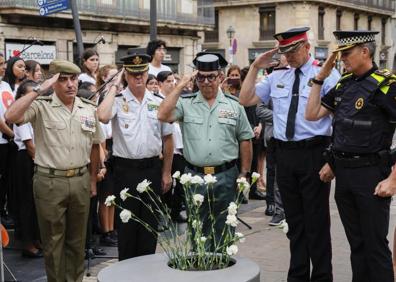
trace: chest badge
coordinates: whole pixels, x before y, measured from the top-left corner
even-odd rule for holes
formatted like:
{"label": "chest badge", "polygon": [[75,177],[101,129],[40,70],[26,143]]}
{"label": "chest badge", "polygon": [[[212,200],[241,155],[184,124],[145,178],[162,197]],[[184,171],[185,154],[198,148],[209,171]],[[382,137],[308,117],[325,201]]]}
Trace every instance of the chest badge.
{"label": "chest badge", "polygon": [[123,103],[122,107],[123,111],[127,113],[129,111],[129,107],[127,102],[125,98],[123,98]]}
{"label": "chest badge", "polygon": [[355,107],[358,111],[359,110],[364,106],[364,102],[363,98],[359,98],[355,103]]}

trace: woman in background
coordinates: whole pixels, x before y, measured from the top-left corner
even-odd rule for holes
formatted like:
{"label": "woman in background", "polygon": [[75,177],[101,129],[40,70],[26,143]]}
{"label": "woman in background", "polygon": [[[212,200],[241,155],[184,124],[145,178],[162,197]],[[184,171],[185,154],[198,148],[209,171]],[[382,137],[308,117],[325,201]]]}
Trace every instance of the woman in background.
{"label": "woman in background", "polygon": [[158,94],[159,92],[159,84],[157,78],[153,74],[149,74],[148,77],[146,84],[146,88],[152,93],[154,94]]}
{"label": "woman in background", "polygon": [[99,67],[99,55],[97,51],[93,49],[86,49],[83,54],[82,56],[82,60],[81,64],[82,68],[82,72],[79,76],[79,81],[84,82],[89,82],[95,84],[96,84],[97,74]]}
{"label": "woman in background", "polygon": [[43,75],[42,71],[41,66],[37,61],[31,60],[27,60],[26,62],[25,60],[26,69],[26,73],[27,79],[32,80],[38,83],[42,81],[43,81]]}
{"label": "woman in background", "polygon": [[11,57],[7,62],[7,66],[3,80],[4,81],[8,83],[13,91],[15,97],[15,95],[18,87],[21,83],[26,77],[26,67],[25,63],[23,59],[19,57]]}

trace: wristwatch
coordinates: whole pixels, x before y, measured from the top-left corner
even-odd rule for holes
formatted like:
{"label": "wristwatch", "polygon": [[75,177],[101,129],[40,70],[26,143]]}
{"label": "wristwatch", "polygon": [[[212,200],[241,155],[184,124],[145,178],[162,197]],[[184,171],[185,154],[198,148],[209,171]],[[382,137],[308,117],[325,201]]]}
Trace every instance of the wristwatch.
{"label": "wristwatch", "polygon": [[318,80],[314,77],[310,79],[311,83],[319,85],[323,85],[324,81],[325,80]]}
{"label": "wristwatch", "polygon": [[39,94],[40,94],[41,88],[41,84],[37,84],[39,85],[33,87],[32,90],[33,91]]}

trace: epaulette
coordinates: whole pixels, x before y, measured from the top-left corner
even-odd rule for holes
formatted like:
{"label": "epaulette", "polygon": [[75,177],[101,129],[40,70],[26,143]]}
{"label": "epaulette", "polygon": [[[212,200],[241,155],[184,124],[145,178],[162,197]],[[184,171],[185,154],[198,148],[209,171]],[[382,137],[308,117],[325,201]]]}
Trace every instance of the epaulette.
{"label": "epaulette", "polygon": [[96,103],[90,100],[85,98],[79,97],[81,101],[85,103],[90,104],[96,107],[98,105]]}
{"label": "epaulette", "polygon": [[228,94],[224,94],[225,96],[238,102],[239,104],[239,98],[233,95]]}
{"label": "epaulette", "polygon": [[165,98],[157,93],[153,93],[153,95],[163,100]]}
{"label": "epaulette", "polygon": [[52,101],[52,95],[50,96],[39,96],[35,99],[37,100]]}
{"label": "epaulette", "polygon": [[390,78],[395,75],[389,70],[387,69],[379,69],[375,71],[375,74],[382,76],[386,78]]}
{"label": "epaulette", "polygon": [[283,66],[285,67],[274,68],[273,71],[283,70],[287,70],[291,68],[287,66]]}
{"label": "epaulette", "polygon": [[116,94],[115,97],[122,97],[122,94],[120,93],[118,94]]}
{"label": "epaulette", "polygon": [[197,93],[190,93],[188,94],[183,94],[179,96],[182,98],[193,98],[197,96]]}

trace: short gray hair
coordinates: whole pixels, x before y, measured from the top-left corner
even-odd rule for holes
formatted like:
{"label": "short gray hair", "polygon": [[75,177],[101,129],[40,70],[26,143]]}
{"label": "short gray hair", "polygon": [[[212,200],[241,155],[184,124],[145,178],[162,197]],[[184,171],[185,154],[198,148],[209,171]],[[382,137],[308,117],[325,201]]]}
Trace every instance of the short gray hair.
{"label": "short gray hair", "polygon": [[362,48],[367,48],[369,51],[370,58],[374,58],[374,57],[376,50],[376,43],[374,42],[366,42],[368,43],[364,43],[359,46]]}

